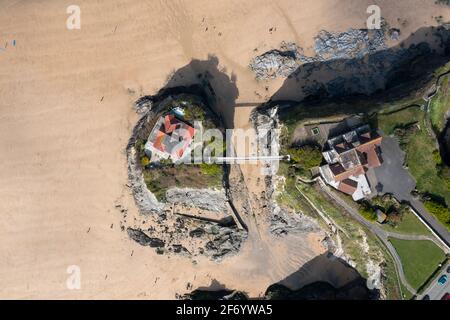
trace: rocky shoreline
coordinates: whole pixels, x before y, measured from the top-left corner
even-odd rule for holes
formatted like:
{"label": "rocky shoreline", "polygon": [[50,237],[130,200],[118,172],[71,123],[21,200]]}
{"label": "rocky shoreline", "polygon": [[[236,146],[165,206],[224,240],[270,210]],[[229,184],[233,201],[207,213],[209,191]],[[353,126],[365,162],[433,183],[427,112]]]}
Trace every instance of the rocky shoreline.
{"label": "rocky shoreline", "polygon": [[385,41],[388,33],[390,34],[390,38],[397,39],[399,31],[392,29],[388,31],[381,30],[354,29],[350,29],[345,32],[338,33],[321,30],[315,39],[314,49],[316,54],[315,56],[306,56],[303,50],[298,44],[291,42],[282,42],[279,49],[270,50],[252,59],[249,65],[250,69],[254,71],[257,79],[269,79],[279,77],[287,77],[297,70],[298,66],[308,63],[321,62],[338,59],[344,59],[361,58],[365,56],[387,48]]}
{"label": "rocky shoreline", "polygon": [[[199,255],[207,256],[213,260],[218,261],[230,255],[237,253],[247,236],[246,230],[239,229],[237,225],[230,219],[211,219],[207,214],[212,212],[225,213],[230,211],[226,194],[223,190],[204,189],[170,188],[166,193],[166,201],[160,202],[148,188],[144,180],[142,168],[136,147],[137,139],[146,139],[155,119],[169,108],[174,100],[195,101],[204,103],[203,97],[199,94],[201,88],[194,86],[187,88],[173,88],[168,92],[163,92],[155,96],[147,96],[140,99],[135,103],[135,111],[142,116],[134,127],[126,149],[128,170],[129,185],[140,213],[140,217],[134,218],[133,223],[126,223],[126,213],[121,228],[127,231],[128,237],[143,246],[148,246],[155,249],[158,254],[172,253],[194,258]],[[196,215],[187,214],[178,208],[185,208],[187,212],[195,210]],[[143,224],[151,227],[142,228]]]}
{"label": "rocky shoreline", "polygon": [[[271,50],[252,59],[248,66],[254,73],[257,80],[265,80],[281,77],[286,78],[284,86],[272,98],[272,100],[285,100],[292,96],[298,101],[307,97],[339,97],[358,94],[370,95],[386,88],[390,82],[398,82],[405,74],[408,65],[418,58],[441,51],[448,50],[449,35],[448,26],[430,27],[413,34],[406,40],[388,48],[386,42],[397,42],[401,31],[383,24],[380,30],[350,29],[344,32],[330,32],[323,30],[316,36],[314,46],[315,56],[306,56],[299,44],[282,42],[279,49]],[[288,92],[295,88],[303,93],[301,95]]]}

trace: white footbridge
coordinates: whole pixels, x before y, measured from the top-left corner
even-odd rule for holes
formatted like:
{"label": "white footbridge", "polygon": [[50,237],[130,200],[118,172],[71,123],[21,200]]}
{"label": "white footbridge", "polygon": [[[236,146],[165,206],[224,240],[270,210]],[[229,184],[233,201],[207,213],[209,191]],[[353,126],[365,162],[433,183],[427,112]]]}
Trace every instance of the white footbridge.
{"label": "white footbridge", "polygon": [[280,156],[250,156],[218,157],[211,157],[206,159],[207,164],[208,163],[227,163],[248,162],[253,162],[262,161],[266,162],[273,161],[279,161],[281,160],[290,161],[290,155],[282,155]]}

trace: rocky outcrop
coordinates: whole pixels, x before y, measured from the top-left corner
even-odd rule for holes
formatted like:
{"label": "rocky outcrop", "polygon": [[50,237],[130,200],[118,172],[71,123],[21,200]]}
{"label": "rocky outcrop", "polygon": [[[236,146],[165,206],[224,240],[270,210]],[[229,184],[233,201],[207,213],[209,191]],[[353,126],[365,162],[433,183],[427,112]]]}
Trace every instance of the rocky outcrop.
{"label": "rocky outcrop", "polygon": [[128,236],[142,246],[148,246],[156,249],[158,254],[169,253],[173,253],[193,258],[198,255],[206,256],[215,261],[219,261],[226,257],[237,253],[247,237],[247,232],[243,230],[238,230],[235,226],[231,227],[223,227],[217,224],[206,222],[201,222],[183,218],[178,218],[172,230],[170,219],[164,221],[167,225],[162,225],[160,229],[151,228],[144,230],[139,227],[130,227],[126,228]]}
{"label": "rocky outcrop", "polygon": [[230,254],[238,252],[243,241],[247,238],[247,234],[244,230],[240,230],[227,228],[218,228],[217,233],[209,235],[214,237],[206,244],[205,249],[206,253],[211,256],[214,260],[219,261],[225,256]]}
{"label": "rocky outcrop", "polygon": [[181,204],[186,206],[198,208],[211,211],[222,212],[227,211],[227,198],[224,192],[220,190],[204,189],[180,188],[170,188],[166,193],[166,201],[169,203],[174,203]]}
{"label": "rocky outcrop", "polygon": [[165,246],[165,242],[158,238],[154,238],[150,237],[143,232],[142,230],[138,229],[134,229],[129,227],[128,229],[127,227],[127,232],[130,238],[137,242],[141,245],[144,246],[148,246],[156,248],[160,248]]}
{"label": "rocky outcrop", "polygon": [[291,233],[297,234],[306,233],[312,233],[321,231],[319,224],[312,218],[300,213],[289,212],[281,208],[277,204],[273,204],[271,219],[270,231],[274,234],[278,236],[282,236]]}
{"label": "rocky outcrop", "polygon": [[257,79],[263,79],[280,77],[287,77],[297,69],[299,65],[299,62],[295,51],[271,50],[261,55],[256,57],[251,61],[249,66],[255,73]]}
{"label": "rocky outcrop", "polygon": [[215,291],[210,290],[196,289],[190,293],[180,296],[181,299],[186,300],[248,300],[249,298],[246,293],[239,291],[234,291],[225,289],[221,290],[213,290]]}
{"label": "rocky outcrop", "polygon": [[[199,92],[200,88],[194,86],[187,88],[178,87],[169,89],[155,96],[148,96],[140,98],[135,104],[136,112],[142,116],[134,127],[126,149],[127,154],[129,186],[132,192],[140,213],[140,219],[134,219],[132,224],[126,222],[127,218],[125,213],[121,229],[126,230],[129,237],[141,245],[155,248],[158,254],[173,253],[191,257],[202,255],[209,257],[213,260],[220,260],[227,256],[238,252],[242,243],[247,237],[246,230],[239,230],[230,215],[227,194],[222,190],[181,188],[170,188],[166,194],[166,202],[163,203],[157,200],[153,193],[148,189],[144,179],[136,143],[140,139],[145,141],[157,117],[172,108],[175,103],[189,103],[205,107],[203,98]],[[204,210],[217,215],[214,220],[210,217],[194,216],[180,212],[180,208],[200,210]]]}
{"label": "rocky outcrop", "polygon": [[144,214],[155,213],[160,213],[164,206],[164,204],[160,203],[157,199],[154,194],[149,191],[146,185],[142,174],[142,170],[138,161],[135,148],[133,146],[128,152],[128,178],[135,201],[140,210],[140,212]]}
{"label": "rocky outcrop", "polygon": [[[279,168],[272,163],[268,169],[265,179],[266,189],[265,195],[269,201],[269,213],[270,230],[272,234],[279,236],[283,236],[289,233],[300,234],[317,232],[321,230],[317,222],[313,219],[300,213],[289,212],[279,207],[274,198],[277,170]],[[262,132],[271,132],[270,139],[277,142],[279,141],[278,132],[279,124],[277,114],[277,107],[265,109],[263,108],[254,110],[251,115],[251,119],[258,135],[258,151],[263,155],[277,155],[279,152],[279,143],[268,143],[268,139],[263,136]]]}
{"label": "rocky outcrop", "polygon": [[149,191],[144,180],[141,166],[139,162],[139,157],[136,148],[136,141],[139,139],[146,139],[145,129],[156,116],[161,109],[163,109],[165,104],[153,105],[153,97],[142,97],[135,104],[136,111],[142,116],[134,127],[126,149],[128,169],[128,180],[136,203],[141,213],[145,214],[156,213],[160,213],[164,206],[164,205],[157,200],[154,194]]}
{"label": "rocky outcrop", "polygon": [[[297,44],[290,42],[282,42],[279,49],[271,50],[260,55],[251,60],[249,66],[255,73],[257,79],[266,79],[280,77],[287,77],[294,73],[301,64],[338,59],[343,59],[360,58],[364,56],[386,48],[385,41],[385,34],[383,30],[349,29],[348,31],[340,33],[334,33],[323,30],[316,36],[314,48],[316,55],[312,57],[305,56],[302,49]],[[398,37],[398,33],[393,32],[391,37]]]}
{"label": "rocky outcrop", "polygon": [[372,54],[379,50],[386,49],[385,39],[385,35],[382,29],[377,30],[357,29],[349,29],[348,31],[340,33],[335,33],[322,30],[315,39],[315,43],[314,47],[317,61],[324,61],[334,59],[344,59],[361,58],[368,54]]}

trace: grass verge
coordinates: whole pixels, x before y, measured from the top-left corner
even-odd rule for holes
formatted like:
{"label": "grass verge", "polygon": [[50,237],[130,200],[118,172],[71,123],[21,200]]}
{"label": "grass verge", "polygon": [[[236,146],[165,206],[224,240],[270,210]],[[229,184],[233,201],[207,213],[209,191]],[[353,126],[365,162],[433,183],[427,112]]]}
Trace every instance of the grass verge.
{"label": "grass verge", "polygon": [[390,232],[394,232],[403,234],[418,235],[426,235],[431,236],[432,234],[430,230],[411,212],[408,209],[403,215],[401,221],[394,226],[390,224],[382,224],[382,228]]}
{"label": "grass verge", "polygon": [[392,238],[388,239],[392,244],[400,257],[405,275],[412,288],[419,289],[434,271],[438,268],[439,264],[445,260],[445,253],[435,244],[431,241],[427,240],[403,240]]}

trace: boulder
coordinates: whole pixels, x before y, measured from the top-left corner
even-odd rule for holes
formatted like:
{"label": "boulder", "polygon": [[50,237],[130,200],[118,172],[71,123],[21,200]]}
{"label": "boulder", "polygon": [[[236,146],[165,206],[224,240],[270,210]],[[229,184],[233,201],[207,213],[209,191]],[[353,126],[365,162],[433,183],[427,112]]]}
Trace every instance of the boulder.
{"label": "boulder", "polygon": [[135,229],[128,227],[127,230],[129,237],[143,246],[148,246],[153,247],[160,248],[165,246],[165,242],[162,240],[158,238],[154,238],[150,237],[146,234],[140,229]]}

